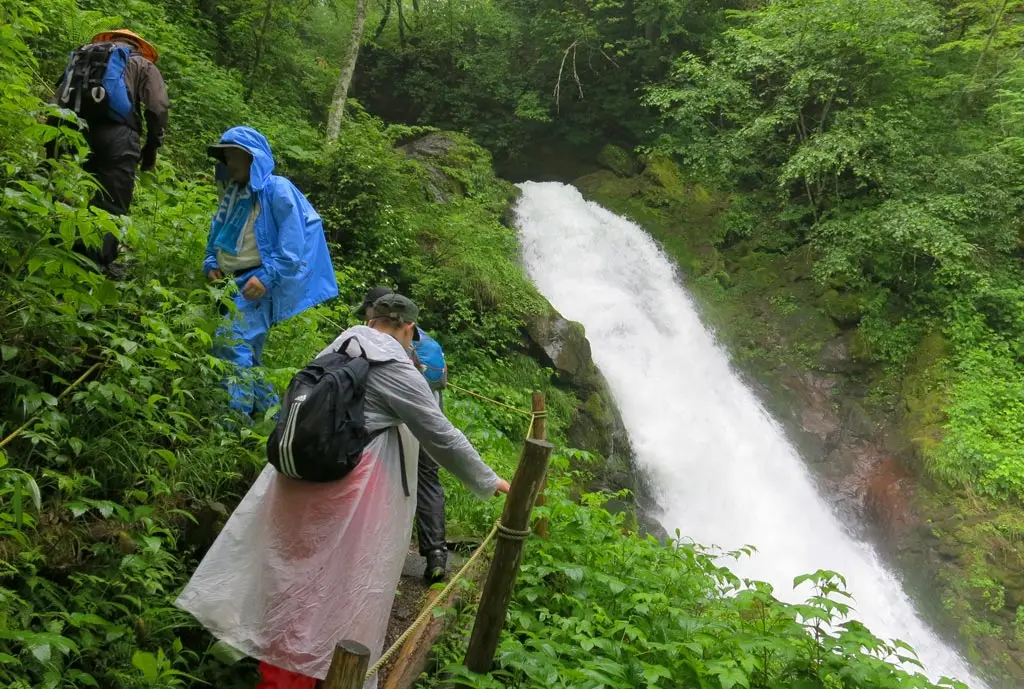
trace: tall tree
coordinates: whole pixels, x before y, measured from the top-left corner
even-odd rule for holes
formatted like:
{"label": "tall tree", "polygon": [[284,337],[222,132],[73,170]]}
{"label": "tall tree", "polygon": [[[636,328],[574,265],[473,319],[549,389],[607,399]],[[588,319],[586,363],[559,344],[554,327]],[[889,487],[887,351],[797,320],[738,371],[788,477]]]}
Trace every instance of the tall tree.
{"label": "tall tree", "polygon": [[339,135],[341,122],[343,118],[346,99],[358,58],[367,15],[367,0],[356,0],[356,12],[350,38],[338,83],[332,101],[328,122],[326,139],[329,145],[336,141]]}
{"label": "tall tree", "polygon": [[273,13],[273,0],[267,0],[264,10],[260,28],[256,37],[255,53],[250,65],[246,79],[247,84],[245,96],[245,101],[251,101],[255,88],[255,79],[259,71],[263,54],[265,50],[267,39]]}

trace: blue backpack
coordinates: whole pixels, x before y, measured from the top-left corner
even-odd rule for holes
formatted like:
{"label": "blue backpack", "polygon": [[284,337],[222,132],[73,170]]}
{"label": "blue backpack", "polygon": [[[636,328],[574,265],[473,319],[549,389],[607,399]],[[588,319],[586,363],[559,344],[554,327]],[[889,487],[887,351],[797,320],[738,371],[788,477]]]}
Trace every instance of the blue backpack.
{"label": "blue backpack", "polygon": [[83,45],[71,53],[62,79],[58,88],[58,106],[74,111],[80,118],[88,122],[107,120],[122,123],[132,123],[133,108],[124,79],[124,70],[133,49],[123,43],[105,42]]}
{"label": "blue backpack", "polygon": [[438,342],[421,329],[417,328],[419,340],[412,342],[418,365],[432,390],[441,390],[447,385],[447,368],[442,348]]}

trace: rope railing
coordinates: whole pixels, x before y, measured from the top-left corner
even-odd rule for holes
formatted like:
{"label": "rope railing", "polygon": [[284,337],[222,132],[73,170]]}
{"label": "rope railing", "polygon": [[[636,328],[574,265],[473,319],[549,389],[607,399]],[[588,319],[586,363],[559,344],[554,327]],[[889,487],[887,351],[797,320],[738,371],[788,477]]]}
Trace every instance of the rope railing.
{"label": "rope railing", "polygon": [[384,666],[406,641],[428,618],[432,612],[440,603],[454,588],[457,583],[466,575],[485,549],[498,533],[501,526],[499,520],[494,526],[488,535],[463,566],[450,580],[444,588],[421,612],[413,622],[393,643],[374,665],[370,667],[365,676],[366,682]]}
{"label": "rope railing", "polygon": [[533,433],[535,423],[537,419],[547,419],[547,411],[535,411],[522,409],[458,386],[449,382],[446,387],[458,391],[494,405],[514,412],[529,417],[530,421],[526,433],[526,439],[531,438]]}
{"label": "rope railing", "polygon": [[[368,681],[386,665],[402,646],[429,618],[431,614],[451,592],[459,581],[466,576],[486,548],[496,537],[511,541],[524,541],[533,532],[529,529],[513,529],[508,527],[499,519],[495,523],[490,532],[460,569],[451,579],[441,592],[430,601],[410,625],[366,672],[364,681]],[[526,439],[530,439],[533,433],[535,421],[547,417],[547,411],[525,410],[450,383],[446,387],[516,413],[530,417],[530,422],[526,432]]]}
{"label": "rope railing", "polygon": [[[60,401],[87,379],[92,373],[106,363],[106,359],[95,363],[87,370],[60,393],[55,399],[55,403]],[[36,412],[24,423],[1,440],[0,441],[0,450],[8,444],[16,437],[34,423],[43,410],[41,409]]]}
{"label": "rope railing", "polygon": [[449,382],[445,387],[450,388],[495,405],[526,416],[531,416],[535,413],[529,410],[525,410],[477,393]]}

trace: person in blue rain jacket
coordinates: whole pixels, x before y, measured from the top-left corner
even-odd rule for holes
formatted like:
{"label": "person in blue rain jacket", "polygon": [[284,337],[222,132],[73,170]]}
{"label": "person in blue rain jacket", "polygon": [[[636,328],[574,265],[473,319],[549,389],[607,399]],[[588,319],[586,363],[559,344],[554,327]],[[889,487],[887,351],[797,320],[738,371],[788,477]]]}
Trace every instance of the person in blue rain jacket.
{"label": "person in blue rain jacket", "polygon": [[233,279],[240,290],[235,299],[237,311],[216,334],[214,355],[236,365],[239,370],[226,381],[232,408],[246,415],[258,414],[277,403],[277,397],[258,371],[267,334],[272,326],[339,294],[320,216],[304,196],[288,179],[273,174],[275,163],[267,139],[255,129],[243,126],[230,129],[207,152],[218,161],[217,174],[223,197],[211,225],[203,268],[210,281]]}

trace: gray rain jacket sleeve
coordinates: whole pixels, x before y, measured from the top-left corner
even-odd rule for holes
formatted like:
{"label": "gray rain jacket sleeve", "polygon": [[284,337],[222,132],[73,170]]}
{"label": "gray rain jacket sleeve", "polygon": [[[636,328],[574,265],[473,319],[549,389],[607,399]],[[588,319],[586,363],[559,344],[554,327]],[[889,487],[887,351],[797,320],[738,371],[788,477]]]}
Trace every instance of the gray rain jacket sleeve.
{"label": "gray rain jacket sleeve", "polygon": [[403,421],[425,450],[438,464],[450,472],[479,498],[486,499],[494,495],[499,479],[494,471],[484,463],[463,433],[454,427],[441,410],[425,379],[409,360],[392,362],[374,368],[370,373],[379,379],[381,385],[372,387],[383,403],[395,416]]}

